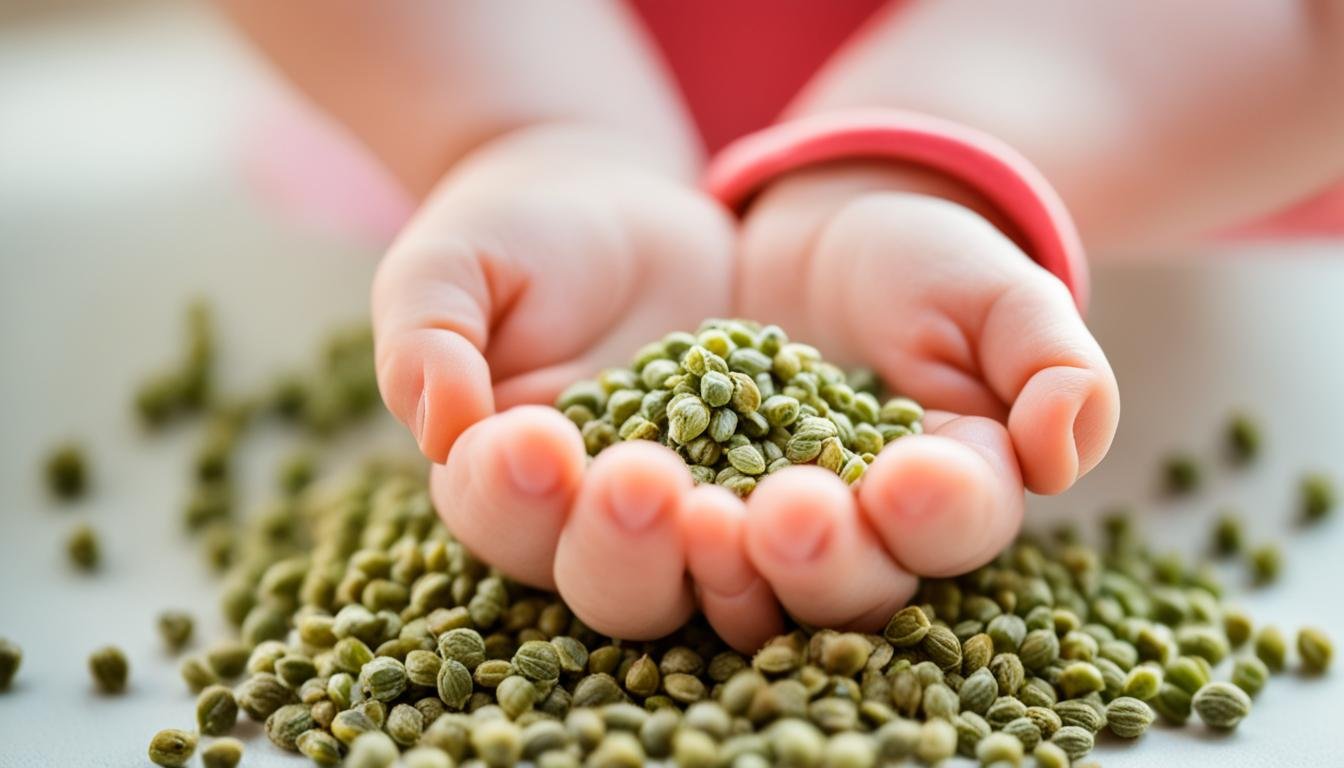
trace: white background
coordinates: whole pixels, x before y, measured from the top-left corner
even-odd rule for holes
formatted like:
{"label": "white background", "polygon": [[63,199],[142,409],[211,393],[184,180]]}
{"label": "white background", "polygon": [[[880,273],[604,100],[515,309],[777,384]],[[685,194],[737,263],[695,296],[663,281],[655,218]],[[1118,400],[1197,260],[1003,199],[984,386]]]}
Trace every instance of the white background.
{"label": "white background", "polygon": [[[235,136],[263,81],[255,65],[211,14],[192,5],[166,14],[160,9],[0,27],[0,589],[0,633],[24,647],[24,662],[12,691],[0,695],[0,767],[141,765],[149,737],[161,727],[191,727],[193,704],[154,631],[154,616],[164,606],[199,607],[200,638],[220,635],[212,581],[177,525],[191,435],[181,432],[151,439],[140,434],[127,406],[136,379],[169,360],[180,347],[181,308],[192,294],[215,299],[225,348],[225,387],[254,387],[284,367],[309,360],[324,330],[364,316],[374,252],[268,214],[238,178]],[[1279,585],[1239,597],[1256,616],[1291,629],[1307,620],[1344,642],[1344,520],[1303,531],[1292,525],[1293,479],[1307,465],[1344,474],[1344,245],[1318,244],[1216,250],[1097,270],[1092,324],[1117,369],[1125,402],[1120,437],[1103,467],[1062,498],[1032,499],[1029,526],[1059,519],[1087,520],[1113,501],[1137,503],[1159,548],[1199,552],[1212,511],[1225,502],[1244,510],[1256,538],[1284,541],[1288,567]],[[1104,739],[1094,757],[1106,765],[1344,766],[1343,665],[1325,680],[1277,679],[1256,701],[1256,713],[1231,737],[1159,727],[1137,746]],[[87,501],[65,509],[49,502],[39,482],[39,457],[66,436],[83,440],[94,458],[94,490]],[[1236,405],[1254,409],[1267,425],[1267,454],[1252,470],[1236,473],[1215,462],[1221,419]],[[1176,447],[1209,457],[1210,490],[1186,504],[1163,504],[1155,494],[1156,457]],[[132,658],[131,688],[120,698],[93,694],[84,660],[90,650],[107,642],[121,645]],[[96,578],[72,573],[63,558],[63,536],[77,520],[89,521],[103,534],[106,564]],[[246,476],[256,486],[292,438],[270,431],[254,441]],[[307,764],[272,747],[251,724],[242,727],[249,766]],[[408,444],[395,429],[381,429],[376,438],[400,450]]]}

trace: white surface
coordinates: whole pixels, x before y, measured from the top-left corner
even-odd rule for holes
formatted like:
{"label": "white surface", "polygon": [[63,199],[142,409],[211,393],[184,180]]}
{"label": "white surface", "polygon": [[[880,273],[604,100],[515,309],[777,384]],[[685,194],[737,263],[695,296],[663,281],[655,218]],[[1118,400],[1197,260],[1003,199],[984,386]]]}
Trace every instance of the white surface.
{"label": "white surface", "polygon": [[[217,299],[230,385],[253,385],[287,364],[305,361],[325,329],[363,314],[373,255],[296,228],[261,211],[237,179],[228,144],[245,93],[258,84],[255,68],[208,14],[189,8],[164,15],[143,12],[58,26],[0,29],[0,403],[6,404],[0,450],[0,633],[24,646],[25,658],[13,691],[0,696],[0,767],[147,765],[143,749],[157,728],[192,726],[192,701],[154,633],[153,618],[160,608],[201,606],[201,638],[218,636],[213,584],[176,526],[189,434],[146,440],[137,431],[126,404],[137,377],[168,360],[178,347],[179,313],[187,296],[203,293]],[[1151,530],[1172,548],[1195,552],[1215,504],[1235,502],[1252,518],[1255,535],[1284,539],[1289,562],[1281,584],[1243,597],[1255,616],[1293,628],[1306,619],[1343,640],[1344,520],[1303,532],[1291,526],[1293,480],[1301,467],[1317,464],[1344,480],[1344,303],[1344,246],[1249,250],[1261,260],[1227,258],[1172,267],[1141,266],[1099,271],[1093,323],[1119,374],[1125,404],[1120,437],[1105,465],[1063,498],[1032,500],[1031,521],[1083,518],[1114,501],[1138,501],[1152,518]],[[1256,702],[1256,713],[1231,737],[1159,727],[1137,746],[1104,740],[1094,756],[1105,765],[1336,766],[1344,763],[1338,703],[1344,695],[1344,665],[1324,681],[1279,677]],[[1153,471],[1160,453],[1181,446],[1213,457],[1221,418],[1233,405],[1248,405],[1265,416],[1268,454],[1253,470],[1236,474],[1212,462],[1211,491],[1186,505],[1155,503]],[[47,501],[38,482],[37,466],[44,449],[67,435],[85,440],[94,456],[94,490],[89,501],[65,510]],[[92,694],[84,660],[91,648],[119,643],[132,657],[131,690],[116,699]],[[75,520],[87,520],[104,532],[106,567],[95,579],[72,573],[63,562],[62,537]],[[306,765],[281,753],[247,724],[247,766]],[[253,483],[286,441],[268,433],[248,462]]]}

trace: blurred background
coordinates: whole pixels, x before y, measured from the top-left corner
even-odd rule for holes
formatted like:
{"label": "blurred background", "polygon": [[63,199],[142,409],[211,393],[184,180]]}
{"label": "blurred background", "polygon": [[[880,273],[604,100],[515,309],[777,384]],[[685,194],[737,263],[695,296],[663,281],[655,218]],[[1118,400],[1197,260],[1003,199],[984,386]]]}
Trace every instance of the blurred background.
{"label": "blurred background", "polygon": [[[17,689],[0,700],[0,766],[139,764],[150,735],[159,728],[190,725],[190,699],[153,633],[153,617],[163,606],[199,606],[202,638],[219,634],[212,581],[176,527],[187,435],[149,441],[138,431],[128,403],[141,374],[162,364],[180,345],[182,309],[191,297],[206,296],[217,308],[224,388],[254,386],[296,361],[308,360],[327,330],[366,317],[368,284],[377,257],[411,204],[350,138],[320,119],[264,67],[209,4],[198,0],[0,0],[0,402],[6,405],[0,445],[0,631],[29,649]],[[1030,501],[1029,525],[1081,518],[1115,502],[1134,503],[1165,547],[1196,554],[1215,509],[1228,503],[1244,510],[1254,539],[1283,541],[1288,564],[1280,584],[1244,596],[1255,615],[1293,627],[1307,619],[1344,638],[1344,602],[1338,599],[1344,529],[1338,520],[1306,533],[1293,525],[1295,477],[1309,467],[1344,477],[1344,354],[1344,247],[1335,239],[1205,246],[1097,268],[1092,325],[1117,370],[1125,403],[1119,436],[1108,462],[1067,495]],[[1289,680],[1256,699],[1261,711],[1230,739],[1160,730],[1137,747],[1105,743],[1096,755],[1107,766],[1151,765],[1156,753],[1171,764],[1245,766],[1280,764],[1289,745],[1296,765],[1337,765],[1341,741],[1334,707],[1343,692],[1338,674],[1323,684]],[[95,461],[95,494],[80,510],[55,510],[38,483],[37,465],[48,446],[71,436],[86,442]],[[1253,470],[1237,473],[1216,462],[1222,420],[1235,408],[1248,408],[1266,425],[1267,455]],[[121,701],[90,696],[83,658],[94,645],[119,642],[132,657],[132,689]],[[1179,448],[1209,461],[1208,493],[1173,504],[1156,498],[1158,459]],[[77,515],[103,528],[109,564],[95,580],[69,573],[61,556],[61,540]],[[252,732],[246,765],[298,764]],[[265,467],[283,447],[273,435],[248,460]],[[379,437],[398,450],[410,442],[391,428]],[[312,152],[332,160],[324,165],[302,161]]]}

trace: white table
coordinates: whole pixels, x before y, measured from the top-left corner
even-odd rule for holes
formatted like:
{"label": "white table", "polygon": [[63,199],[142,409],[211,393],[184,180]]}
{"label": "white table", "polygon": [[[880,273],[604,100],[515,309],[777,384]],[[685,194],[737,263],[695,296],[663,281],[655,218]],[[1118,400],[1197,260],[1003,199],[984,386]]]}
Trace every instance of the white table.
{"label": "white table", "polygon": [[[306,361],[325,329],[363,315],[374,253],[277,218],[251,198],[226,150],[252,93],[266,86],[255,65],[206,10],[193,5],[139,10],[0,30],[0,403],[6,404],[0,444],[0,634],[21,643],[26,655],[14,689],[0,697],[0,768],[141,765],[149,738],[159,728],[192,726],[192,702],[154,630],[154,616],[164,606],[201,606],[198,638],[219,636],[213,582],[177,526],[190,435],[180,432],[152,439],[139,435],[127,404],[135,381],[179,349],[181,308],[189,295],[210,295],[219,309],[229,387],[255,385],[289,364]],[[1344,244],[1269,248],[1097,270],[1093,325],[1119,373],[1125,405],[1119,439],[1104,466],[1062,498],[1031,500],[1030,524],[1087,517],[1111,502],[1134,501],[1144,509],[1156,539],[1180,551],[1197,552],[1216,504],[1236,503],[1252,518],[1255,537],[1284,539],[1288,556],[1283,581],[1242,599],[1256,616],[1294,629],[1305,618],[1344,642],[1344,519],[1303,532],[1291,525],[1293,482],[1301,467],[1320,466],[1344,480]],[[1231,737],[1158,728],[1136,746],[1105,739],[1094,756],[1110,768],[1156,765],[1341,765],[1344,666],[1323,682],[1278,678],[1256,702],[1257,712]],[[1223,416],[1239,404],[1263,415],[1269,437],[1265,459],[1248,472],[1231,472],[1212,462],[1210,491],[1187,504],[1159,504],[1155,492],[1156,457],[1176,447],[1214,456]],[[94,490],[87,501],[65,509],[45,499],[37,467],[46,448],[69,435],[85,441],[94,457]],[[110,641],[124,647],[132,661],[131,689],[116,698],[92,694],[85,659],[90,649]],[[76,520],[90,521],[104,534],[106,565],[96,578],[73,573],[63,560],[63,536]],[[289,442],[279,431],[260,435],[245,469],[254,485]],[[281,753],[248,725],[246,766],[307,764]],[[407,446],[398,430],[378,432],[388,446]]]}

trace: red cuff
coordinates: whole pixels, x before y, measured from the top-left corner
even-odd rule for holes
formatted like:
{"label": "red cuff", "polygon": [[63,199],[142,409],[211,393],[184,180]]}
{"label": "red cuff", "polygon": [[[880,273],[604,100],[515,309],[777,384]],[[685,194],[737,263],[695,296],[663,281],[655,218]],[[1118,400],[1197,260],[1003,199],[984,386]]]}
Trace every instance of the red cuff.
{"label": "red cuff", "polygon": [[989,135],[953,122],[916,113],[885,110],[828,113],[781,123],[737,140],[721,151],[709,166],[705,180],[707,191],[734,211],[741,211],[754,193],[776,177],[806,166],[840,159],[883,158],[921,165],[948,175],[976,190],[1000,211],[1017,231],[1007,233],[1027,254],[1066,285],[1082,313],[1088,301],[1088,272],[1079,235],[1061,199],[1040,173],[1013,148]]}

